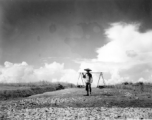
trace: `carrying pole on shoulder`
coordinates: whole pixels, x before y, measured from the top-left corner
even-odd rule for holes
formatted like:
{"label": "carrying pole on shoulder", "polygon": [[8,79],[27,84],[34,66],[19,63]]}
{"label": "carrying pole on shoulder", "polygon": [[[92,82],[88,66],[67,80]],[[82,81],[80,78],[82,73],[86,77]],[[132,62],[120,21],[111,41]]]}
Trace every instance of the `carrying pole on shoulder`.
{"label": "carrying pole on shoulder", "polygon": [[[95,74],[99,74],[99,80],[98,78],[97,88],[102,88],[106,85],[105,82],[103,75],[103,72],[89,72]],[[79,75],[78,79],[77,86],[85,86],[85,83],[83,77],[83,73],[85,72],[80,72]],[[102,76],[103,81],[103,85],[101,86],[100,87],[99,83]],[[78,83],[81,76],[82,85],[78,85]]]}

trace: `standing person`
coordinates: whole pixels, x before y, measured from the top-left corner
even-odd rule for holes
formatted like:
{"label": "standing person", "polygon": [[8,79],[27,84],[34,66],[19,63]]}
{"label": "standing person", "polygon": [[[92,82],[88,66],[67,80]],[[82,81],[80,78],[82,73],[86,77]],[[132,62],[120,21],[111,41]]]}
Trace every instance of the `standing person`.
{"label": "standing person", "polygon": [[[84,77],[86,79],[85,84],[86,82],[86,86],[87,96],[89,96],[90,95],[92,91],[91,86],[92,81],[93,83],[93,78],[91,73],[89,72],[93,70],[88,69],[84,69],[86,72],[86,74],[81,73],[83,74],[83,79]],[[90,94],[89,95],[89,93],[90,93]]]}

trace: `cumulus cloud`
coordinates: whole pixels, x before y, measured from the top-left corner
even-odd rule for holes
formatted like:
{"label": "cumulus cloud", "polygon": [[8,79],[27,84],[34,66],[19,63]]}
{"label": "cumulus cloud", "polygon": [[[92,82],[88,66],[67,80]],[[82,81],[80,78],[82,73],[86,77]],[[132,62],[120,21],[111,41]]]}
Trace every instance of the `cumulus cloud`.
{"label": "cumulus cloud", "polygon": [[[132,82],[136,82],[140,81],[147,82],[151,82],[152,78],[152,61],[151,63],[152,55],[152,30],[140,33],[139,29],[141,24],[130,24],[118,23],[114,23],[107,29],[105,31],[106,38],[109,42],[96,50],[97,54],[97,58],[91,59],[77,60],[78,63],[80,63],[80,67],[79,72],[82,72],[84,68],[89,68],[96,72],[100,71],[104,72],[104,77],[107,84],[114,84],[127,81]],[[35,69],[33,66],[29,65],[25,62],[20,63],[16,63],[4,62],[4,66],[0,66],[0,82],[32,82],[36,81],[45,80],[55,82],[55,81],[66,82],[77,83],[78,74],[75,70],[71,69],[64,69],[64,65],[56,62],[50,63],[45,63],[42,67]],[[96,74],[94,77],[93,87],[96,85],[100,74]]]}
{"label": "cumulus cloud", "polygon": [[98,52],[97,58],[91,59],[89,63],[81,62],[81,66],[80,68],[82,69],[86,67],[90,67],[92,69],[96,71],[102,71],[107,72],[111,74],[109,79],[107,79],[107,83],[110,84],[118,83],[126,81],[134,82],[141,81],[147,82],[151,82],[152,76],[151,71],[152,73],[152,67],[151,69],[152,63],[151,64],[152,54],[152,30],[147,31],[143,33],[139,32],[140,24],[131,24],[119,23],[115,23],[110,25],[112,26],[105,30],[105,34],[109,42],[103,46],[97,49],[97,54]]}
{"label": "cumulus cloud", "polygon": [[0,67],[0,82],[8,83],[12,83],[33,82],[41,81],[43,80],[51,82],[65,82],[76,83],[77,79],[76,79],[78,76],[75,70],[70,69],[66,69],[64,68],[64,64],[61,64],[56,62],[50,63],[52,64],[45,63],[45,65],[41,67],[36,69],[32,66],[27,64],[26,62],[18,63],[5,62],[4,64],[5,65]]}

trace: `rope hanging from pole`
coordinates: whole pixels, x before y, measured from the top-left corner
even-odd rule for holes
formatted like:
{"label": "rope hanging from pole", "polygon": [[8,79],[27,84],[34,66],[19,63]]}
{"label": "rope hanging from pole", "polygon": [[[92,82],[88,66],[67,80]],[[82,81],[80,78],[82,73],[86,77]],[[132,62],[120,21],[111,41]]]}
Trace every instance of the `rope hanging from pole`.
{"label": "rope hanging from pole", "polygon": [[[77,87],[81,88],[85,86],[84,82],[82,78],[82,73],[80,73],[78,79],[77,83]],[[78,85],[79,80],[81,77],[82,85]]]}
{"label": "rope hanging from pole", "polygon": [[[101,72],[99,76],[99,79],[97,84],[97,88],[104,88],[105,84],[104,77],[103,78],[103,73]],[[103,86],[100,86],[99,83],[101,76],[103,80]]]}
{"label": "rope hanging from pole", "polygon": [[97,82],[97,87],[99,87],[99,83],[101,75],[101,72],[99,75],[98,84]]}
{"label": "rope hanging from pole", "polygon": [[102,76],[101,74],[102,77],[104,86],[106,85],[105,82],[104,78],[102,73],[101,72]]}
{"label": "rope hanging from pole", "polygon": [[78,82],[81,75],[81,73],[80,73],[78,78],[77,85],[78,87]]}
{"label": "rope hanging from pole", "polygon": [[[83,81],[83,79],[82,79],[82,75],[81,75],[81,80],[82,80],[83,85],[85,85],[85,82]],[[81,73],[82,74],[82,73]]]}

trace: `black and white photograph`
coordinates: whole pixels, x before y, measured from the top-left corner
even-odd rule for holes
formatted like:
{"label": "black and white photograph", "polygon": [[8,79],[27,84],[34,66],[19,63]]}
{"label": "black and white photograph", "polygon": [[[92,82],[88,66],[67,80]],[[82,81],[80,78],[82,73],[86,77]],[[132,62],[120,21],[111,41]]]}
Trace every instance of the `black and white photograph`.
{"label": "black and white photograph", "polygon": [[116,120],[148,120],[152,119],[152,0],[0,0],[0,120]]}

